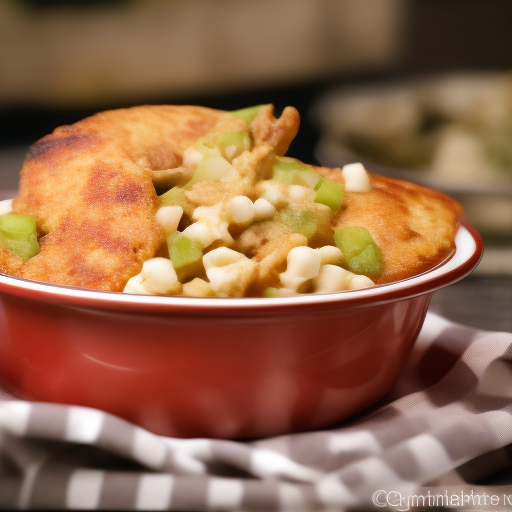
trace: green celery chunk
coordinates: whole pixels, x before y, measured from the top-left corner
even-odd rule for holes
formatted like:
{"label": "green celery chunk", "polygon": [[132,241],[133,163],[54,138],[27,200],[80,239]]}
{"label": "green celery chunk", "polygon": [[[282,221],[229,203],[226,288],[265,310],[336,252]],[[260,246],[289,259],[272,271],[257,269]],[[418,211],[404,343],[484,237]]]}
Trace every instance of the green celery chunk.
{"label": "green celery chunk", "polygon": [[40,247],[37,238],[36,218],[30,216],[13,214],[5,214],[0,216],[0,246],[16,254],[26,261],[40,252]]}
{"label": "green celery chunk", "polygon": [[350,226],[336,231],[334,235],[335,244],[342,252],[345,260],[345,264],[349,270],[357,274],[363,274],[372,277],[376,277],[382,273],[384,265],[381,251],[366,228],[359,226]]}
{"label": "green celery chunk", "polygon": [[205,181],[215,181],[221,179],[234,170],[233,166],[224,158],[220,156],[211,157],[201,161],[196,169],[192,178],[185,186],[188,190],[197,183]]}
{"label": "green celery chunk", "polygon": [[320,203],[328,206],[334,213],[338,211],[343,202],[344,196],[344,191],[341,185],[331,180],[322,177],[316,185],[314,190],[316,191],[315,200],[316,203]]}
{"label": "green celery chunk", "polygon": [[360,254],[367,246],[374,242],[373,238],[366,228],[359,226],[351,226],[336,230],[334,235],[334,239],[337,247],[342,251],[345,259],[349,259]]}
{"label": "green celery chunk", "polygon": [[279,291],[277,288],[273,287],[267,287],[263,292],[263,297],[268,298],[275,298],[281,296],[279,295]]}
{"label": "green celery chunk", "polygon": [[0,216],[0,233],[1,233],[9,238],[17,240],[26,240],[31,234],[36,232],[36,218],[29,216],[9,213]]}
{"label": "green celery chunk", "polygon": [[288,171],[280,169],[273,169],[272,172],[272,179],[276,180],[285,185],[289,186],[293,184],[294,176],[295,178],[295,173],[292,171]]}
{"label": "green celery chunk", "polygon": [[275,219],[285,225],[290,232],[302,234],[309,240],[315,233],[317,229],[317,217],[315,211],[305,210],[295,210],[288,207],[277,212]]}
{"label": "green celery chunk", "polygon": [[261,108],[266,105],[258,105],[249,107],[229,112],[235,118],[241,119],[249,125],[259,112]]}
{"label": "green celery chunk", "polygon": [[275,161],[272,168],[272,175],[274,179],[286,185],[290,185],[294,184],[312,188],[316,186],[321,177],[312,167],[296,159],[285,157],[275,157]]}
{"label": "green celery chunk", "polygon": [[348,261],[349,270],[357,274],[363,274],[367,276],[377,276],[381,274],[383,269],[383,265],[381,252],[377,245],[373,243],[367,246],[359,255],[355,256]]}
{"label": "green celery chunk", "polygon": [[26,261],[36,255],[40,252],[40,247],[37,240],[37,235],[32,235],[29,240],[24,241],[20,240],[10,239],[1,234],[0,235],[0,246],[16,254]]}
{"label": "green celery chunk", "polygon": [[313,168],[311,166],[300,161],[300,160],[289,157],[280,157],[276,156],[274,164],[272,169],[279,169],[285,171],[294,171],[304,169],[305,171]]}
{"label": "green celery chunk", "polygon": [[174,187],[160,196],[159,195],[159,200],[160,206],[180,206],[185,209],[189,204],[184,192],[180,187]]}
{"label": "green celery chunk", "polygon": [[250,151],[251,147],[251,141],[248,132],[244,130],[240,130],[238,131],[228,132],[219,137],[217,143],[217,147],[219,148],[221,155],[229,161],[231,161],[245,151]]}
{"label": "green celery chunk", "polygon": [[216,156],[221,156],[219,148],[211,141],[203,139],[199,139],[194,145],[193,148],[201,154],[203,161],[209,158]]}
{"label": "green celery chunk", "polygon": [[180,233],[175,233],[168,238],[167,242],[170,259],[175,269],[178,270],[184,267],[201,263],[203,254],[202,250],[203,248],[199,242]]}

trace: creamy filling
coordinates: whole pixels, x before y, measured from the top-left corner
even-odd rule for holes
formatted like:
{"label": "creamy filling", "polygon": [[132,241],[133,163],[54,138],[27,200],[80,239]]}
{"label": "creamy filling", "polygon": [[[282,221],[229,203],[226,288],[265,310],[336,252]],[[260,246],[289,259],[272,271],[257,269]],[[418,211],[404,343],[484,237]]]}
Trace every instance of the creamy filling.
{"label": "creamy filling", "polygon": [[[160,196],[160,206],[155,217],[167,235],[168,261],[164,266],[161,256],[145,263],[141,273],[131,279],[124,289],[125,293],[168,295],[237,297],[252,296],[278,297],[304,293],[323,293],[349,290],[373,286],[382,264],[380,252],[368,232],[342,234],[340,230],[335,233],[330,219],[343,205],[345,191],[364,193],[371,189],[369,176],[362,164],[350,164],[339,170],[342,184],[323,178],[313,167],[292,158],[271,155],[254,146],[250,125],[239,122],[241,118],[232,123],[237,128],[206,136],[184,152],[182,165],[190,170],[192,178],[185,185],[176,185]],[[164,284],[157,286],[159,278]]]}

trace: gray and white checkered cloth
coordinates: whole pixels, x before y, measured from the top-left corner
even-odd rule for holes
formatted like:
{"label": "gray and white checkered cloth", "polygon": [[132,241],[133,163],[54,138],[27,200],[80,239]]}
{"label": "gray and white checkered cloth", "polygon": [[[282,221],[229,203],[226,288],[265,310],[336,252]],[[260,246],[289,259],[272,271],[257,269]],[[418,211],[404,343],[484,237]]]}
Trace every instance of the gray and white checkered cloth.
{"label": "gray and white checkered cloth", "polygon": [[405,370],[394,388],[382,402],[365,413],[325,430],[242,442],[205,439],[178,439],[161,437],[100,411],[81,407],[14,400],[5,393],[0,395],[0,508],[86,509],[230,511],[276,511],[368,509],[399,508],[394,498],[428,492],[453,498],[453,494],[490,489],[474,483],[512,466],[509,447],[512,443],[512,334],[483,331],[455,324],[430,313]]}

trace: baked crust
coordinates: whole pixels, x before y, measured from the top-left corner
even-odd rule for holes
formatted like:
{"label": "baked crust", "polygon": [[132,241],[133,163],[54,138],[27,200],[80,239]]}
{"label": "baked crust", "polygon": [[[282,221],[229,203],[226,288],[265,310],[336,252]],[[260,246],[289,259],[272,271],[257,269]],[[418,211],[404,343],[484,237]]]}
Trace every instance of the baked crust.
{"label": "baked crust", "polygon": [[213,128],[223,112],[197,106],[142,106],[131,108],[102,112],[69,126],[60,127],[34,144],[27,154],[21,174],[19,194],[13,203],[13,213],[35,216],[39,227],[45,235],[41,239],[41,252],[24,264],[18,273],[19,277],[58,284],[104,290],[121,291],[129,278],[139,272],[143,262],[153,256],[166,237],[156,221],[157,196],[152,181],[151,171],[179,166],[185,149]]}
{"label": "baked crust", "polygon": [[[332,221],[334,227],[361,226],[367,228],[382,252],[384,264],[384,272],[375,281],[377,285],[408,278],[433,268],[447,258],[455,249],[454,238],[463,215],[462,208],[456,201],[441,193],[415,184],[370,173],[371,190],[363,193],[353,192],[345,192],[344,204]],[[328,178],[343,184],[343,180],[340,169],[321,168],[316,168],[319,173]]]}
{"label": "baked crust", "polygon": [[24,262],[21,258],[12,252],[0,246],[0,272],[8,274],[16,274],[21,268]]}

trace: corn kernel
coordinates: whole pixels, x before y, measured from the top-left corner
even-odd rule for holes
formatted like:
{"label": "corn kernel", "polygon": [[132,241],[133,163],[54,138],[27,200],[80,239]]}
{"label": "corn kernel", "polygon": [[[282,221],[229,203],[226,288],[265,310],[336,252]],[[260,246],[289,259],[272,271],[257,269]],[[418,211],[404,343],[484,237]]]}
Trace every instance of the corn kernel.
{"label": "corn kernel", "polygon": [[259,183],[258,185],[258,189],[260,197],[266,200],[270,203],[276,208],[288,203],[285,194],[286,187],[277,181],[273,180],[267,180]]}
{"label": "corn kernel", "polygon": [[162,226],[167,236],[171,235],[177,230],[179,223],[183,214],[183,208],[180,206],[163,206],[157,210],[156,215],[156,219],[158,223]]}
{"label": "corn kernel", "polygon": [[202,222],[195,222],[183,230],[183,235],[197,241],[204,249],[213,243],[215,239],[215,235],[212,229],[206,224]]}
{"label": "corn kernel", "polygon": [[153,295],[145,289],[142,284],[143,279],[141,274],[137,274],[128,280],[122,293],[132,294],[145,295]]}
{"label": "corn kernel", "polygon": [[210,283],[200,278],[195,278],[188,282],[183,285],[182,293],[184,296],[195,297],[210,297],[215,295],[211,287]]}
{"label": "corn kernel", "polygon": [[345,190],[349,192],[366,192],[371,190],[371,186],[369,176],[365,168],[361,163],[352,163],[344,166],[342,170],[342,176],[345,181]]}
{"label": "corn kernel", "polygon": [[160,295],[166,295],[176,293],[181,287],[171,261],[165,258],[157,257],[146,261],[143,265],[140,275],[141,275],[142,279],[141,283],[143,287],[149,294]]}
{"label": "corn kernel", "polygon": [[241,225],[245,225],[249,224],[253,221],[254,217],[254,204],[248,197],[244,196],[236,196],[229,200],[226,206],[228,215],[231,221],[236,224]]}
{"label": "corn kernel", "polygon": [[254,203],[254,216],[257,221],[271,218],[276,213],[276,209],[270,202],[263,198],[258,198]]}
{"label": "corn kernel", "polygon": [[367,288],[375,285],[375,283],[368,277],[364,275],[354,275],[350,282],[349,287],[352,290]]}
{"label": "corn kernel", "polygon": [[302,284],[311,279],[317,276],[320,269],[321,259],[320,253],[316,250],[309,247],[294,247],[288,254],[287,259],[287,270],[280,275],[280,280],[284,287],[292,290],[297,291]]}

